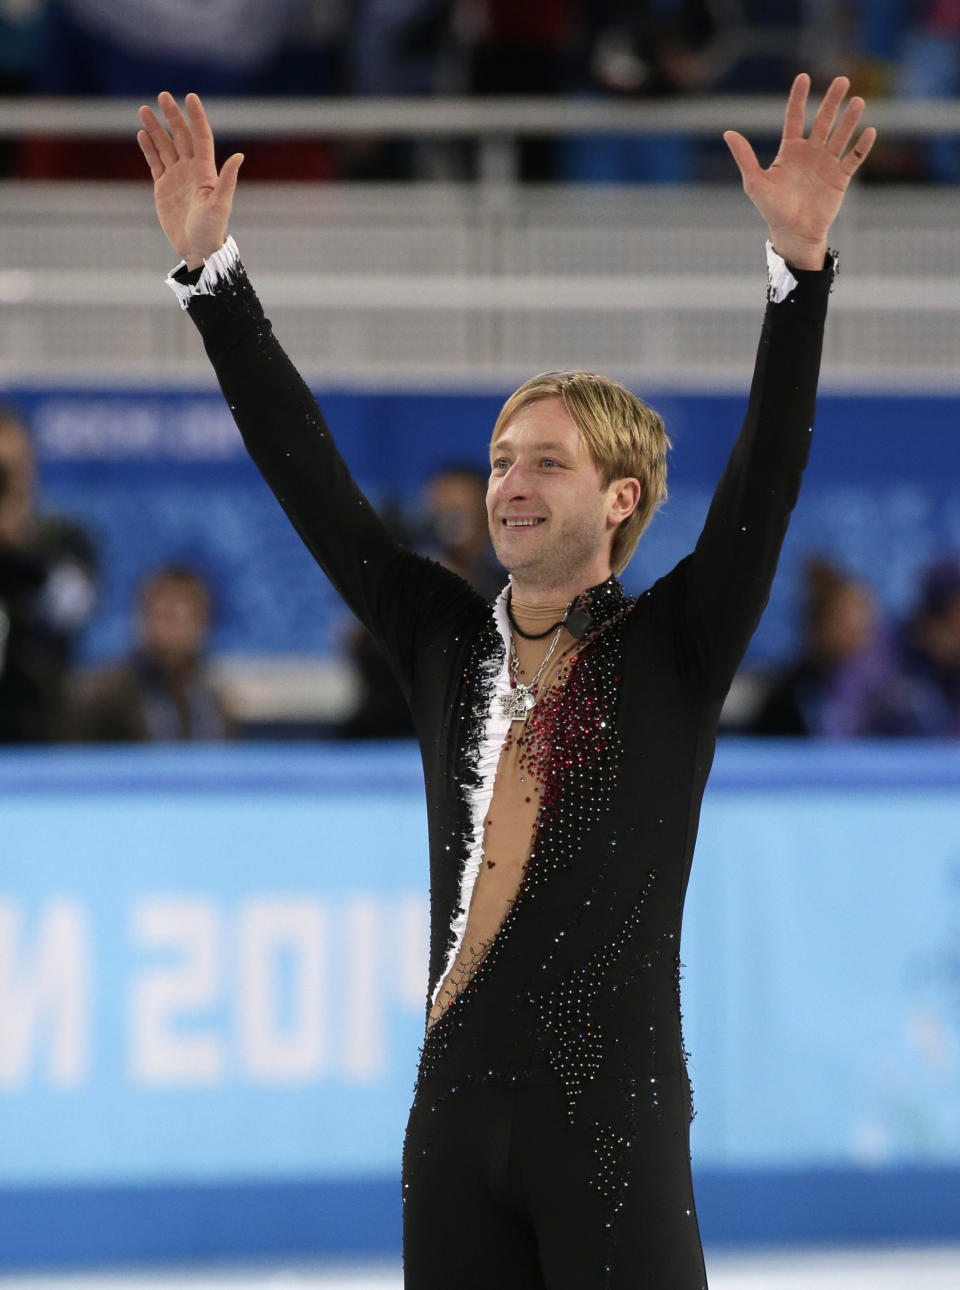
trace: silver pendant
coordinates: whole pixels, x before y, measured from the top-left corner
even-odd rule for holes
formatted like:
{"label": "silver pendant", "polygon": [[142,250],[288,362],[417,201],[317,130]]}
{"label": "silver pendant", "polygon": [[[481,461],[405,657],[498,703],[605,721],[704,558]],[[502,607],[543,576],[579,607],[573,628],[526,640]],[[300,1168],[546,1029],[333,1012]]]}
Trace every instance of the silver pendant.
{"label": "silver pendant", "polygon": [[513,720],[525,720],[528,713],[535,706],[536,700],[530,687],[518,683],[509,693],[500,696],[500,700],[503,714]]}

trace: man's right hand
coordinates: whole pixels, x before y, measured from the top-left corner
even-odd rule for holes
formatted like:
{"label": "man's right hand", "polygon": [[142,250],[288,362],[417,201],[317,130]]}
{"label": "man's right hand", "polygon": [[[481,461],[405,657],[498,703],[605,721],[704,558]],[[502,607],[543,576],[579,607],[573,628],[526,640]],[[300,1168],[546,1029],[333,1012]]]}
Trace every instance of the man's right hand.
{"label": "man's right hand", "polygon": [[170,93],[162,92],[157,99],[168,128],[164,127],[150,107],[142,106],[138,114],[143,127],[137,134],[137,140],[149,165],[154,184],[155,204],[160,223],[174,250],[192,270],[197,268],[224,244],[240,165],[244,156],[237,152],[226,160],[218,174],[215,163],[213,134],[199,98],[195,93],[185,97],[186,118]]}

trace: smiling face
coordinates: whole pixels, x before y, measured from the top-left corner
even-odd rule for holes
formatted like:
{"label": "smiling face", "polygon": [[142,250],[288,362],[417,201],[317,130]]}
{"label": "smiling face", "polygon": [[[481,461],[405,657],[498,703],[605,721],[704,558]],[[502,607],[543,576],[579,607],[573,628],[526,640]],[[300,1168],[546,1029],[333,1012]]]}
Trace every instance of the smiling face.
{"label": "smiling face", "polygon": [[501,564],[510,572],[518,589],[559,592],[565,600],[606,579],[611,573],[610,551],[616,526],[633,510],[639,490],[637,480],[618,480],[604,487],[599,469],[588,454],[579,431],[559,397],[549,397],[525,406],[508,422],[491,446],[491,472],[487,495],[487,511],[492,542]]}

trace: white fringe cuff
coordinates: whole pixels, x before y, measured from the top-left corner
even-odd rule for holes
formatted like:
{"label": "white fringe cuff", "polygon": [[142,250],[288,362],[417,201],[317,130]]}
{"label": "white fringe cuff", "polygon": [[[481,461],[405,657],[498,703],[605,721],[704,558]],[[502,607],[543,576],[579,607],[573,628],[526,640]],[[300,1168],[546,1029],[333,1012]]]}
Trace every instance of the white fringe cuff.
{"label": "white fringe cuff", "polygon": [[782,303],[798,284],[796,279],[789,269],[785,261],[774,249],[771,241],[767,238],[766,245],[766,252],[768,276],[768,299],[774,303]]}
{"label": "white fringe cuff", "polygon": [[211,295],[219,284],[232,276],[240,261],[238,248],[232,236],[228,236],[223,246],[212,255],[204,260],[204,267],[200,278],[196,284],[184,284],[175,279],[174,274],[184,267],[186,262],[182,260],[165,279],[166,283],[176,294],[182,309],[187,310],[193,297],[201,295]]}

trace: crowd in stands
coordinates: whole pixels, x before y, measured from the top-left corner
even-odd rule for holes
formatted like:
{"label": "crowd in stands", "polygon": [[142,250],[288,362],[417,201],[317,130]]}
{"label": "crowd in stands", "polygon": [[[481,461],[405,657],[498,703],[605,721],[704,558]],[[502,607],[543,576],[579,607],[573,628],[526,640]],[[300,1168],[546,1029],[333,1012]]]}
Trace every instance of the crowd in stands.
{"label": "crowd in stands", "polygon": [[742,724],[746,734],[837,738],[919,736],[950,738],[960,736],[960,555],[941,558],[922,571],[914,608],[904,623],[885,623],[870,588],[824,559],[814,558],[807,563],[802,643],[796,660],[757,686],[758,705]]}
{"label": "crowd in stands", "polygon": [[[822,81],[846,71],[865,96],[950,96],[960,88],[960,5],[952,0],[791,0],[776,5],[749,0],[733,5],[710,0],[401,0],[82,0],[0,0],[0,93],[151,98],[161,89],[215,95],[564,95],[636,99],[708,93],[780,93],[801,66]],[[591,139],[586,143],[529,140],[523,143],[522,174],[529,179],[672,180],[730,173],[722,150],[686,140]],[[410,177],[441,167],[471,174],[470,149],[420,149],[389,144],[233,140],[247,153],[246,178]],[[79,173],[91,177],[140,177],[140,159],[116,149],[34,140],[1,158],[8,173],[45,177]],[[920,144],[890,138],[871,167],[872,179],[960,179],[960,151],[950,137]]]}
{"label": "crowd in stands", "polygon": [[[845,70],[865,96],[948,96],[960,90],[960,0],[792,0],[778,5],[685,0],[331,0],[0,0],[0,94],[151,97],[161,88],[210,95],[568,95],[631,99],[714,93],[780,92],[800,65],[826,78]],[[38,508],[30,436],[15,414],[0,412],[0,743],[221,739],[237,732],[206,666],[214,608],[211,586],[201,570],[174,563],[158,565],[142,581],[131,609],[129,651],[104,670],[77,669],[76,646],[97,608],[99,565],[95,544],[80,527]],[[830,737],[960,736],[960,556],[947,556],[918,571],[915,606],[905,622],[887,623],[870,588],[820,554],[807,565],[802,645],[781,673],[753,673],[734,726],[747,734]],[[521,174],[530,180],[679,180],[731,173],[724,151],[689,141],[592,138],[588,141],[528,140],[522,143]],[[402,540],[459,571],[489,598],[503,582],[486,538],[482,478],[468,465],[453,464],[428,481],[423,530],[393,520]],[[247,154],[247,178],[407,178],[437,171],[438,151],[364,141],[235,141]],[[142,158],[128,140],[110,146],[42,138],[0,147],[0,175],[142,178]],[[366,633],[351,627],[343,643],[360,683],[357,709],[328,734],[344,739],[408,734],[410,722],[390,673]],[[907,144],[894,138],[882,141],[866,179],[960,181],[960,147],[951,137]],[[475,163],[468,146],[444,153],[445,173],[469,176]]]}
{"label": "crowd in stands", "polygon": [[[505,584],[505,574],[495,559],[489,537],[485,504],[487,477],[470,464],[455,462],[441,467],[426,481],[420,525],[407,526],[398,515],[388,517],[395,536],[409,546],[460,574],[488,600],[497,595]],[[357,623],[349,632],[345,647],[359,686],[354,711],[330,732],[335,738],[350,739],[406,737],[413,734],[412,717],[385,658],[369,634]]]}
{"label": "crowd in stands", "polygon": [[88,671],[76,667],[76,644],[96,611],[100,570],[95,545],[85,530],[61,517],[45,514],[38,504],[34,455],[28,429],[14,413],[0,410],[0,744],[40,744],[79,740],[87,742],[146,742],[223,739],[232,733],[231,723],[204,667],[212,616],[212,594],[202,572],[175,565],[159,567],[143,579],[136,598],[134,636],[128,657],[107,668]]}
{"label": "crowd in stands", "polygon": [[[240,733],[210,675],[208,657],[214,606],[210,583],[201,570],[174,563],[159,564],[141,580],[132,612],[128,653],[105,667],[77,667],[75,644],[95,612],[100,571],[94,544],[82,530],[64,518],[45,515],[36,498],[34,459],[29,434],[20,419],[10,411],[0,413],[0,744],[172,742],[222,740]],[[960,553],[939,558],[919,572],[915,604],[904,622],[886,622],[869,587],[821,556],[808,561],[798,657],[777,672],[749,671],[735,717],[725,728],[752,735],[843,739],[877,737],[960,738]],[[450,463],[427,480],[421,525],[413,530],[397,516],[385,516],[400,540],[460,573],[489,599],[506,583],[488,542],[484,477],[470,464]],[[358,625],[349,630],[343,643],[357,680],[357,703],[349,717],[323,733],[338,739],[393,738],[413,734],[410,718],[391,672],[368,635]]]}

